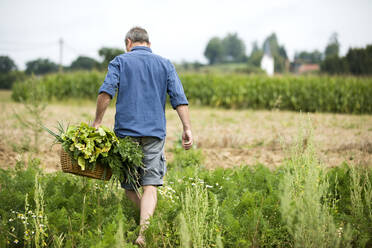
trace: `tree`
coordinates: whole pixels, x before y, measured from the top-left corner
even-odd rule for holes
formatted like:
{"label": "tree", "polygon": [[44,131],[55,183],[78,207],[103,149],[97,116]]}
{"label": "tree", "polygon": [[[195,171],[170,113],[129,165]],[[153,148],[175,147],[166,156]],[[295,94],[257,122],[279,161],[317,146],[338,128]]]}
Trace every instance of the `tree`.
{"label": "tree", "polygon": [[0,56],[0,89],[11,89],[11,88],[13,84],[16,80],[22,80],[24,77],[24,73],[19,71],[17,71],[17,68],[14,62],[10,57],[6,56]]}
{"label": "tree", "polygon": [[335,55],[333,56],[327,56],[321,64],[321,70],[322,72],[326,72],[330,74],[345,74],[349,73],[349,66],[347,60],[344,58],[339,58],[339,57]]}
{"label": "tree", "polygon": [[58,71],[58,65],[48,59],[42,59],[40,58],[35,60],[27,62],[26,65],[26,71],[24,71],[28,74],[32,74],[33,73],[37,75],[39,75]]}
{"label": "tree", "polygon": [[369,45],[365,48],[350,48],[347,53],[346,56],[347,64],[348,62],[350,72],[355,75],[372,75],[372,45]]}
{"label": "tree", "polygon": [[246,57],[245,52],[245,46],[243,41],[238,37],[237,33],[229,33],[222,41],[222,43],[224,51],[224,56],[227,62],[243,62],[245,57]]}
{"label": "tree", "polygon": [[330,38],[327,46],[326,47],[325,52],[325,56],[326,58],[332,56],[339,56],[339,53],[340,45],[338,41],[338,35],[337,33],[333,33]]}
{"label": "tree", "polygon": [[79,56],[77,59],[72,62],[70,68],[73,70],[91,70],[99,67],[99,62],[92,58],[84,56]]}
{"label": "tree", "polygon": [[224,50],[220,38],[216,37],[213,37],[208,43],[204,52],[204,56],[208,59],[209,63],[210,64],[214,64],[219,63],[223,61]]}
{"label": "tree", "polygon": [[103,59],[102,65],[106,68],[111,60],[112,60],[117,56],[124,53],[124,50],[117,48],[102,47],[98,52],[99,54]]}
{"label": "tree", "polygon": [[338,57],[337,55],[329,56],[325,58],[321,65],[321,70],[328,73],[333,74],[343,74],[350,73],[354,75],[372,75],[372,45],[367,45],[366,48],[350,48],[347,53],[345,57]]}
{"label": "tree", "polygon": [[312,51],[314,52],[301,51],[300,53],[296,53],[295,56],[295,62],[306,63],[316,64],[320,64],[322,60],[322,53],[317,50]]}
{"label": "tree", "polygon": [[0,56],[0,73],[8,73],[12,71],[17,69],[17,68],[14,62],[10,57],[6,56]]}
{"label": "tree", "polygon": [[257,41],[256,41],[252,43],[252,51],[248,59],[248,65],[258,67],[260,67],[261,62],[263,55],[263,50],[258,47],[258,45]]}

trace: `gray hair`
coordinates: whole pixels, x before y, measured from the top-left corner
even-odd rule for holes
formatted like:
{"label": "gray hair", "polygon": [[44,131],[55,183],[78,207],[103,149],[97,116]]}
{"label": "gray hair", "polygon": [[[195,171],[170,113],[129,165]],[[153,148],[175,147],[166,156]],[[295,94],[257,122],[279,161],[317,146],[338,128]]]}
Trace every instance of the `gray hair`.
{"label": "gray hair", "polygon": [[136,42],[141,42],[141,43],[145,42],[149,44],[149,38],[148,34],[146,30],[140,27],[132,27],[128,32],[125,37],[125,43],[127,44],[128,40],[127,42],[128,39],[132,41],[133,43]]}

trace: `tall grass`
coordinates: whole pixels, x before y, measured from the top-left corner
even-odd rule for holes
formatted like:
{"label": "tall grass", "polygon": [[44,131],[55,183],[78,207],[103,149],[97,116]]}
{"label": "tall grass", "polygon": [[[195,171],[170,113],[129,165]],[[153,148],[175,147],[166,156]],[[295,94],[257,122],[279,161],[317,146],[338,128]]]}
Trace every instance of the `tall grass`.
{"label": "tall grass", "polygon": [[208,192],[203,183],[192,183],[192,185],[188,186],[181,198],[182,206],[182,210],[180,214],[180,227],[181,247],[192,247],[196,248],[215,247],[218,239],[220,239],[219,234],[217,231],[219,227],[218,222],[218,205],[217,200],[213,193],[208,194]]}
{"label": "tall grass", "polygon": [[307,137],[304,148],[304,140],[300,134],[300,139],[292,149],[292,154],[286,163],[285,172],[281,185],[282,191],[281,198],[281,213],[287,225],[288,230],[294,240],[295,247],[351,247],[352,234],[350,226],[336,223],[332,214],[337,211],[336,205],[329,192],[329,184],[324,165],[319,162],[316,156],[311,138]]}

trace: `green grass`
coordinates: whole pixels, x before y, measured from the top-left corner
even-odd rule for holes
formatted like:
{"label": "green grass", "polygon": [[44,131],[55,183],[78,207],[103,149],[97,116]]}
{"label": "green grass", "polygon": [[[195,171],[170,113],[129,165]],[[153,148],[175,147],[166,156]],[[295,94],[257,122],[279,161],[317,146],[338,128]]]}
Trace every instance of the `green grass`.
{"label": "green grass", "polygon": [[[325,169],[317,160],[310,141],[305,148],[301,138],[287,161],[275,170],[271,170],[262,165],[237,167],[229,169],[218,168],[212,171],[203,168],[203,158],[198,150],[182,151],[176,143],[174,150],[175,159],[169,163],[165,185],[159,188],[157,209],[146,233],[148,247],[349,247],[369,247],[372,243],[372,211],[371,207],[372,193],[372,168],[356,168],[345,164],[339,167]],[[139,231],[138,227],[139,213],[132,203],[127,200],[122,189],[114,182],[104,182],[80,177],[59,172],[46,174],[39,168],[40,160],[32,159],[27,162],[19,161],[15,169],[0,170],[0,247],[22,247],[30,243],[48,247],[134,247],[132,243]]]}

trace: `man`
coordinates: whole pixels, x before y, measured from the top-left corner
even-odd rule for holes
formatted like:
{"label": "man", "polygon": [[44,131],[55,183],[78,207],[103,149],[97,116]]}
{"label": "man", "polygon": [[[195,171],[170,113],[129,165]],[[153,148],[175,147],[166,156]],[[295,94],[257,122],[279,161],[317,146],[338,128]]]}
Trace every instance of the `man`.
{"label": "man", "polygon": [[126,189],[126,196],[140,208],[140,231],[136,243],[142,246],[145,242],[143,234],[148,224],[149,218],[153,215],[157,202],[157,187],[162,185],[166,169],[164,153],[164,144],[166,133],[166,123],[165,114],[166,92],[170,97],[171,106],[177,111],[183,126],[182,143],[185,150],[192,148],[193,140],[188,110],[188,102],[181,83],[172,63],[168,60],[152,53],[150,41],[146,30],[139,27],[134,27],[126,34],[125,41],[127,53],[117,56],[110,62],[105,80],[100,88],[97,102],[96,117],[92,126],[96,127],[100,125],[106,109],[110,101],[118,91],[117,99],[114,131],[118,137],[132,136],[141,144],[143,149],[145,170],[141,175],[139,184],[143,187],[143,195],[137,195],[132,185],[122,183],[122,187]]}

